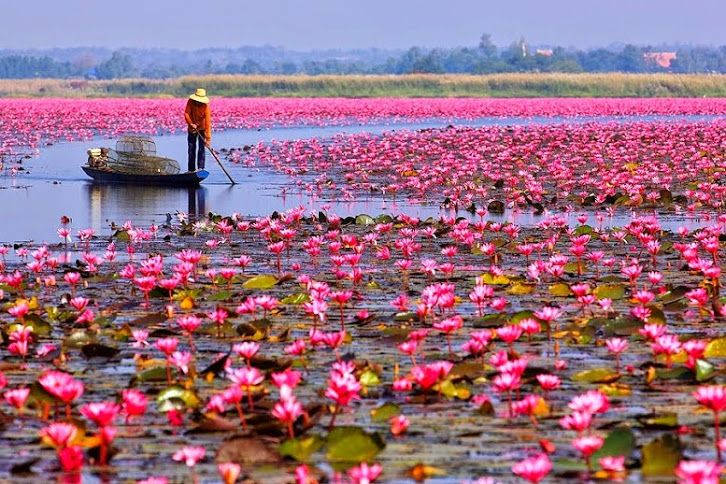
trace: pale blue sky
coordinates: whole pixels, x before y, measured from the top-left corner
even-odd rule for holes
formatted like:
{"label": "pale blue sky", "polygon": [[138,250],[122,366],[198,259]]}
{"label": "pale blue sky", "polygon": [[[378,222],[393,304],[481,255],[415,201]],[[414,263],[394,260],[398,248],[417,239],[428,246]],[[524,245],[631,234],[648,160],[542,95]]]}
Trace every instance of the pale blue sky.
{"label": "pale blue sky", "polygon": [[31,48],[83,46],[174,47],[184,49],[272,44],[294,49],[371,47],[404,48],[412,45],[433,46],[475,45],[481,32],[491,32],[495,43],[503,45],[523,35],[532,43],[583,47],[600,46],[616,42],[645,43],[678,42],[726,45],[726,0],[319,0],[199,0],[5,0],[2,7],[3,31],[0,37],[0,48]]}

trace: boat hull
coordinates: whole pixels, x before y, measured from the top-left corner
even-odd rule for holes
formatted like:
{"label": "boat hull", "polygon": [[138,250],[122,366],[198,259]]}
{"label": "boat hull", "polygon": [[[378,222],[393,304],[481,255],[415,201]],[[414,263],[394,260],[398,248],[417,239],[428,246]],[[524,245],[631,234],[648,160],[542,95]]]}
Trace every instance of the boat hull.
{"label": "boat hull", "polygon": [[130,174],[100,170],[86,166],[82,166],[83,171],[94,180],[101,183],[133,184],[138,185],[167,186],[175,186],[179,187],[190,186],[197,186],[210,174],[205,170],[200,170],[172,175],[152,175]]}

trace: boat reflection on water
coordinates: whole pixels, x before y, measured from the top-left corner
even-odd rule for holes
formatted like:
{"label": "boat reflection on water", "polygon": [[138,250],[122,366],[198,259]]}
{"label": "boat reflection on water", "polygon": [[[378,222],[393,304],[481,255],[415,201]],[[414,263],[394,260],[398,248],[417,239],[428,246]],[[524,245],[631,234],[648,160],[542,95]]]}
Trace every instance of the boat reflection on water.
{"label": "boat reflection on water", "polygon": [[128,185],[122,185],[90,183],[85,186],[89,210],[89,219],[92,227],[99,233],[105,232],[112,222],[122,224],[127,220],[133,220],[135,224],[142,224],[161,223],[167,219],[167,214],[174,215],[181,207],[186,207],[187,211],[191,218],[205,215],[208,211],[207,202],[207,189],[203,187],[190,187],[186,188]]}

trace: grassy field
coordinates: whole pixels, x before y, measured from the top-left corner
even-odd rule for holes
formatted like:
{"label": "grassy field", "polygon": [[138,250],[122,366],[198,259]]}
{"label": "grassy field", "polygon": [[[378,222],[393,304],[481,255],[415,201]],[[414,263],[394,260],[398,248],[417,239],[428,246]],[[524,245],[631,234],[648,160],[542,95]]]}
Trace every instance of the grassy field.
{"label": "grassy field", "polygon": [[595,74],[563,74],[526,73],[520,74],[466,75],[435,75],[431,74],[411,75],[286,76],[227,75],[189,76],[166,80],[144,79],[130,79],[103,81],[44,79],[16,80],[0,80],[0,97],[183,97],[197,87],[204,87],[214,96],[237,97],[503,97],[726,97],[726,75],[625,74],[617,73]]}

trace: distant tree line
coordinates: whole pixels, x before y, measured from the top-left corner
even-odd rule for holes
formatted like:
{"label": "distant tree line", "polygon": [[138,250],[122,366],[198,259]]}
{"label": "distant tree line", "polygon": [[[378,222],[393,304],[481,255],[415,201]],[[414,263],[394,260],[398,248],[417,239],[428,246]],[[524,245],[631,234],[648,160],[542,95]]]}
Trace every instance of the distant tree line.
{"label": "distant tree line", "polygon": [[[420,73],[461,73],[482,74],[504,72],[627,72],[726,73],[726,46],[711,47],[683,45],[677,46],[644,46],[626,45],[584,50],[559,47],[532,47],[523,37],[504,48],[497,47],[486,33],[475,47],[431,48],[413,47],[407,50],[364,49],[299,52],[269,46],[232,49],[211,48],[194,51],[182,51],[170,49],[123,49],[111,52],[104,49],[53,49],[46,52],[0,51],[0,78],[63,78],[80,77],[110,79],[135,77],[170,78],[188,74],[395,74]],[[658,64],[651,53],[672,52],[676,55],[667,65]]]}

